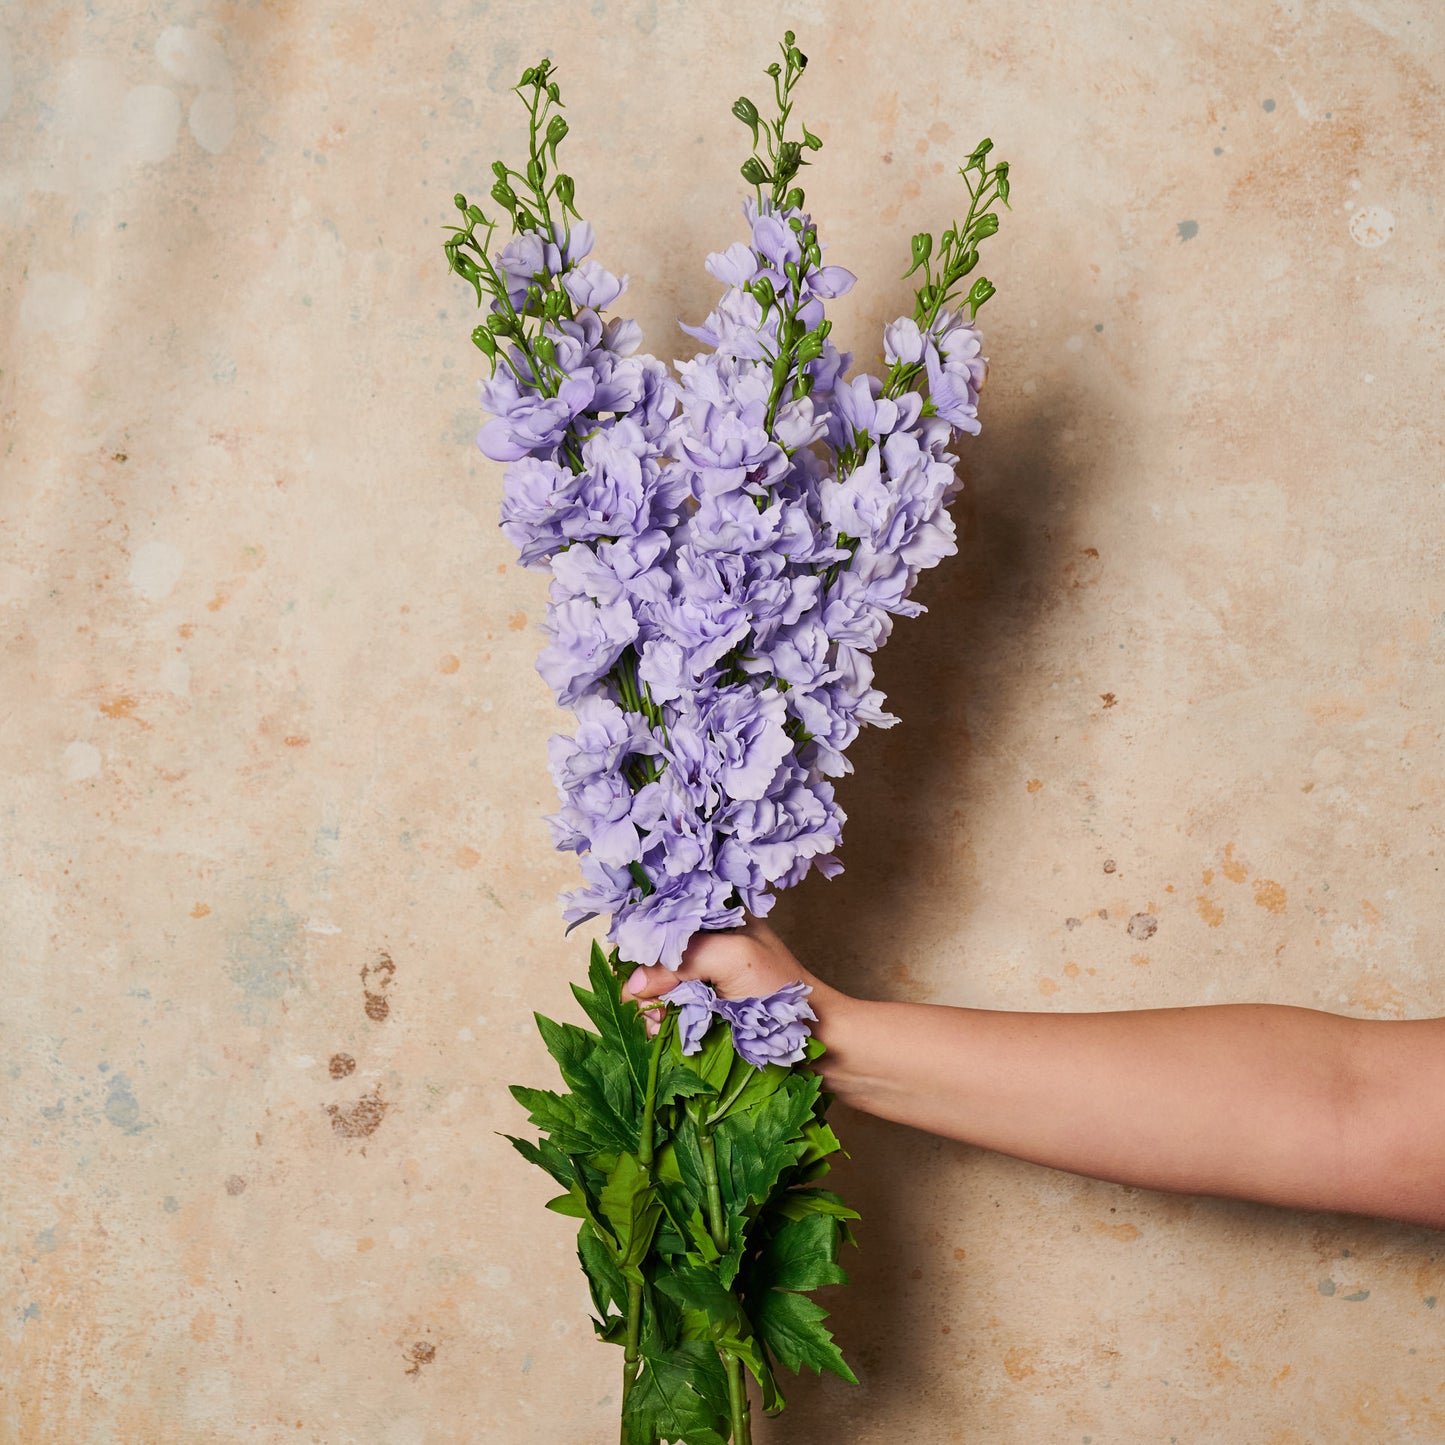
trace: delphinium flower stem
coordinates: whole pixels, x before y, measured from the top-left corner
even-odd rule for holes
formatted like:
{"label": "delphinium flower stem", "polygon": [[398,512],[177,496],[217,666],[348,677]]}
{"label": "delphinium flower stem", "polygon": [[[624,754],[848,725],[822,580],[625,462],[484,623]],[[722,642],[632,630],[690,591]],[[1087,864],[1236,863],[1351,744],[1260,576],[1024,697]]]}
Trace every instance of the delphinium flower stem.
{"label": "delphinium flower stem", "polygon": [[[917,290],[914,319],[925,336],[931,331],[943,306],[952,299],[954,288],[977,264],[979,242],[998,231],[998,216],[990,209],[997,201],[1009,206],[1009,163],[1001,161],[990,167],[986,159],[994,144],[988,138],[980,142],[959,172],[970,195],[970,207],[962,224],[956,223],[943,233],[936,278],[932,264],[932,235],[921,232],[912,238],[913,263],[905,278],[922,266],[926,283]],[[882,394],[894,400],[908,390],[924,367],[922,362],[898,362],[891,369]],[[985,277],[979,277],[964,300],[973,318],[996,289]],[[970,170],[978,173],[977,187],[969,179]]]}
{"label": "delphinium flower stem", "polygon": [[[638,1161],[644,1171],[650,1173],[654,1156],[654,1133],[659,1065],[668,1038],[668,1024],[673,1013],[669,1011],[651,1044],[644,1098],[644,1110],[639,1142]],[[643,1287],[640,1280],[628,1280],[627,1330],[624,1354],[620,1445],[629,1445],[627,1427],[625,1421],[627,1400],[637,1375],[639,1354]]]}
{"label": "delphinium flower stem", "polygon": [[[707,1221],[713,1243],[720,1253],[725,1253],[728,1247],[728,1226],[723,1206],[712,1125],[720,1110],[714,1113],[705,1124],[694,1118],[702,1161],[706,1191]],[[741,1359],[727,1350],[721,1348],[719,1352],[728,1384],[732,1445],[751,1445],[750,1413]]]}

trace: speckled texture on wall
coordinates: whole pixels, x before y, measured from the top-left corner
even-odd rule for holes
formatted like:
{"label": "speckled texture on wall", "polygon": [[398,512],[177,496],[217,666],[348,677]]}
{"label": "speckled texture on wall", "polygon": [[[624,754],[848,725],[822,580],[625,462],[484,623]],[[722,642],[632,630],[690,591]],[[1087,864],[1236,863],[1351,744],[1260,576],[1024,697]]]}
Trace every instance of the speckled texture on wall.
{"label": "speckled texture on wall", "polygon": [[[742,130],[728,113],[789,23],[812,58],[801,113],[827,143],[808,187],[830,254],[862,279],[836,311],[835,338],[868,360],[903,298],[908,232],[946,224],[961,194],[954,167],[985,132],[1013,164],[1014,208],[985,268],[1001,290],[982,314],[991,362],[982,436],[968,448],[959,553],[922,584],[928,616],[899,625],[879,672],[903,725],[856,747],[842,879],[809,882],[774,917],[811,965],[855,992],[1011,1009],[1074,1010],[1274,1000],[1380,1019],[1445,1013],[1440,877],[1445,628],[1441,477],[1443,12],[1428,0],[898,5],[610,0],[558,5],[10,1],[0,12],[0,615],[5,652],[0,767],[4,1181],[0,1439],[25,1445],[464,1445],[615,1439],[617,1353],[593,1342],[568,1222],[541,1210],[550,1186],[498,1137],[522,1122],[504,1084],[551,1078],[530,1010],[568,1015],[587,940],[563,938],[555,898],[576,865],[549,849],[544,738],[560,721],[533,665],[544,593],[495,528],[500,469],[480,457],[471,307],[440,253],[454,190],[486,191],[491,158],[520,144],[516,75],[550,45],[570,109],[569,169],[654,350],[692,354],[673,318],[703,316],[717,290],[701,259],[738,237]],[[844,1192],[865,1211],[853,1286],[828,1301],[862,1387],[805,1378],[760,1442],[1291,1445],[1445,1440],[1445,1235],[1416,1227],[1153,1193],[1088,1181],[841,1112]]]}

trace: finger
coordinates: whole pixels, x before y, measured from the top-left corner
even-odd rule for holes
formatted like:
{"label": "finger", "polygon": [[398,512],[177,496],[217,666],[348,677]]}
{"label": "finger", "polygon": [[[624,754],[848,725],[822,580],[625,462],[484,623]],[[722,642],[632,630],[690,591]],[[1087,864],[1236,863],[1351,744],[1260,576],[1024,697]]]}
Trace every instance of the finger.
{"label": "finger", "polygon": [[624,984],[622,992],[624,997],[643,999],[655,998],[671,990],[678,983],[686,979],[699,979],[701,975],[697,967],[685,960],[676,971],[659,964],[648,967],[639,966]]}

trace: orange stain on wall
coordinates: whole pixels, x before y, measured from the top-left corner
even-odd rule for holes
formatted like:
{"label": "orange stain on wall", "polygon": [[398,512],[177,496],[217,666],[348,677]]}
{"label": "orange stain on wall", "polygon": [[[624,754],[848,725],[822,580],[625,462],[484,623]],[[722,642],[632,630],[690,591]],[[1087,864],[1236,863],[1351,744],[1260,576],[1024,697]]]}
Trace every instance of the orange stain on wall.
{"label": "orange stain on wall", "polygon": [[1273,913],[1279,914],[1285,911],[1287,900],[1286,890],[1279,883],[1269,879],[1259,878],[1254,881],[1255,902],[1259,906]]}
{"label": "orange stain on wall", "polygon": [[1247,866],[1241,861],[1234,859],[1234,842],[1229,842],[1225,847],[1221,868],[1225,876],[1231,881],[1237,883],[1243,882],[1248,872]]}
{"label": "orange stain on wall", "polygon": [[1035,1351],[1029,1347],[1015,1346],[1006,1352],[1003,1361],[1003,1367],[1009,1378],[1015,1381],[1021,1381],[1036,1373],[1035,1360]]}
{"label": "orange stain on wall", "polygon": [[1223,920],[1224,912],[1222,907],[1206,895],[1200,894],[1196,900],[1196,908],[1201,918],[1211,928],[1220,926]]}
{"label": "orange stain on wall", "polygon": [[1105,1235],[1122,1242],[1132,1242],[1138,1238],[1140,1232],[1136,1225],[1127,1222],[1116,1224],[1110,1224],[1102,1220],[1093,1220],[1090,1227],[1094,1232]]}

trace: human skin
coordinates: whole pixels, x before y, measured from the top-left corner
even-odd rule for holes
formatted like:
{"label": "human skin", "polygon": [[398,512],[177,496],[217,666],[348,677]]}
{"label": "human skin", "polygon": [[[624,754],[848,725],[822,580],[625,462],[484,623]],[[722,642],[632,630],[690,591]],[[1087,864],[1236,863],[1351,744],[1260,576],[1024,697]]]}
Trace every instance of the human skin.
{"label": "human skin", "polygon": [[1016,1012],[854,998],[811,974],[767,924],[752,919],[741,929],[695,936],[677,973],[661,966],[636,971],[624,989],[641,1002],[657,999],[684,977],[705,980],[726,998],[758,997],[799,979],[811,985],[816,1035],[827,1047],[817,1066],[828,1089],[846,1104],[868,1113],[1037,1163],[1131,1186],[1246,1199],[1296,1208],[1360,1213],[1445,1229],[1445,1018],[1399,1021],[1364,1020],[1288,1005],[1234,1004],[1084,1013]]}

